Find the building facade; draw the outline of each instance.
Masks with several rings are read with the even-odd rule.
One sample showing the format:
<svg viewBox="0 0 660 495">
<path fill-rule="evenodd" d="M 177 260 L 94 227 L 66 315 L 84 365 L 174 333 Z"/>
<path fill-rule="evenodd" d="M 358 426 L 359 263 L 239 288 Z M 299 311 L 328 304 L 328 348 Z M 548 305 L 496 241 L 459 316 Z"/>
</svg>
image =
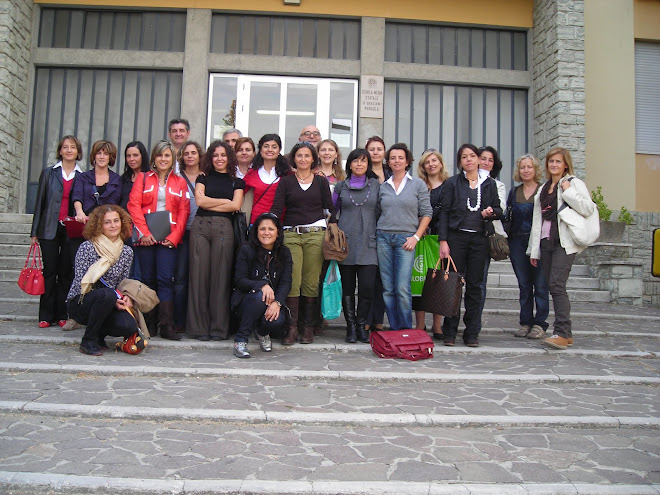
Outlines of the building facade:
<svg viewBox="0 0 660 495">
<path fill-rule="evenodd" d="M 660 149 L 655 147 L 653 127 L 658 121 L 658 112 L 636 125 L 636 120 L 657 103 L 635 100 L 653 78 L 660 31 L 660 2 L 656 0 L 608 0 L 608 9 L 597 0 L 464 0 L 415 0 L 407 2 L 292 0 L 256 0 L 236 6 L 231 1 L 196 0 L 191 8 L 176 8 L 168 0 L 67 0 L 12 0 L 0 2 L 0 114 L 6 124 L 0 127 L 0 151 L 6 159 L 0 173 L 0 212 L 31 212 L 40 170 L 54 163 L 55 145 L 63 134 L 77 134 L 86 149 L 97 139 L 111 139 L 122 153 L 125 144 L 137 138 L 149 147 L 166 136 L 168 119 L 182 117 L 191 121 L 191 137 L 204 145 L 233 126 L 256 138 L 267 132 L 278 132 L 289 149 L 305 124 L 316 124 L 323 136 L 335 139 L 345 153 L 372 135 L 381 135 L 387 144 L 408 142 L 416 158 L 429 148 L 440 149 L 450 169 L 455 167 L 455 151 L 463 142 L 496 146 L 505 164 L 500 178 L 511 187 L 511 170 L 518 156 L 531 151 L 541 158 L 554 145 L 570 148 L 577 173 L 593 188 L 601 185 L 612 210 L 624 206 L 635 213 L 636 223 L 627 229 L 638 259 L 650 258 L 650 229 L 660 226 Z M 660 286 L 650 276 L 650 263 L 642 289 L 645 301 L 660 304 Z M 637 137 L 651 135 L 640 149 Z M 368 107 L 366 94 L 376 102 Z"/>
</svg>

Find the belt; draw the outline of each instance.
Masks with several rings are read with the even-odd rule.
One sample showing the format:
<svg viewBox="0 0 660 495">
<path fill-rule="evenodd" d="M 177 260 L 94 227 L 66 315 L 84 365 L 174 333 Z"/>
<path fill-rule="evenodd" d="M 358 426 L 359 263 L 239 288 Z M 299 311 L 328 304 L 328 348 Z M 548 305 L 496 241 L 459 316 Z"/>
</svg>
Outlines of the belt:
<svg viewBox="0 0 660 495">
<path fill-rule="evenodd" d="M 305 227 L 297 226 L 294 227 L 284 227 L 283 230 L 288 231 L 294 232 L 298 234 L 302 234 L 314 232 L 320 232 L 328 230 L 326 227 L 316 226 Z"/>
</svg>

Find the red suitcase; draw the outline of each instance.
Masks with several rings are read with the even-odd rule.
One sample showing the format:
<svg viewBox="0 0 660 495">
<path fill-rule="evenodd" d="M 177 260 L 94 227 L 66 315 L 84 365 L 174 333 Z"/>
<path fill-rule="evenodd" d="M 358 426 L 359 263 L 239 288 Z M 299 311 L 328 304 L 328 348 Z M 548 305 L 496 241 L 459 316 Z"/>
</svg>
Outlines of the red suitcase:
<svg viewBox="0 0 660 495">
<path fill-rule="evenodd" d="M 379 357 L 386 358 L 396 358 L 407 359 L 413 361 L 424 359 L 433 358 L 433 353 L 434 343 L 426 331 L 419 329 L 407 329 L 405 330 L 377 331 L 371 332 L 370 337 L 370 342 L 373 350 Z"/>
</svg>

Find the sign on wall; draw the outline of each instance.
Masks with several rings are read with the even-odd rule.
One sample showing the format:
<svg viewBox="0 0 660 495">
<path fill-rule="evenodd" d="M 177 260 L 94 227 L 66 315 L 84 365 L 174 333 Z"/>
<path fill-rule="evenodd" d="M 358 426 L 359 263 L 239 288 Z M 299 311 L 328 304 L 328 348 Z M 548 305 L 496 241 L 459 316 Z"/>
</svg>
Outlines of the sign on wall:
<svg viewBox="0 0 660 495">
<path fill-rule="evenodd" d="M 360 117 L 375 118 L 383 118 L 384 86 L 384 77 L 376 75 L 362 75 L 360 82 Z"/>
</svg>

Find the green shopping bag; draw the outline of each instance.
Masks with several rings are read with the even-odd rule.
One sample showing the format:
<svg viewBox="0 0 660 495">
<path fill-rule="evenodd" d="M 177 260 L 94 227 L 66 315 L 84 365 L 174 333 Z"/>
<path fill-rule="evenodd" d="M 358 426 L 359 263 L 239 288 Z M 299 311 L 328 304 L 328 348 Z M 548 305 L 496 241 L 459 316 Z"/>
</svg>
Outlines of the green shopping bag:
<svg viewBox="0 0 660 495">
<path fill-rule="evenodd" d="M 425 235 L 417 244 L 415 250 L 415 257 L 412 274 L 411 283 L 411 291 L 413 296 L 421 296 L 428 268 L 434 268 L 439 258 L 439 243 L 437 235 Z"/>
<path fill-rule="evenodd" d="M 341 279 L 337 261 L 331 260 L 324 280 L 322 289 L 321 310 L 324 319 L 329 320 L 339 318 L 342 308 L 341 302 L 342 298 L 342 292 Z"/>
</svg>

